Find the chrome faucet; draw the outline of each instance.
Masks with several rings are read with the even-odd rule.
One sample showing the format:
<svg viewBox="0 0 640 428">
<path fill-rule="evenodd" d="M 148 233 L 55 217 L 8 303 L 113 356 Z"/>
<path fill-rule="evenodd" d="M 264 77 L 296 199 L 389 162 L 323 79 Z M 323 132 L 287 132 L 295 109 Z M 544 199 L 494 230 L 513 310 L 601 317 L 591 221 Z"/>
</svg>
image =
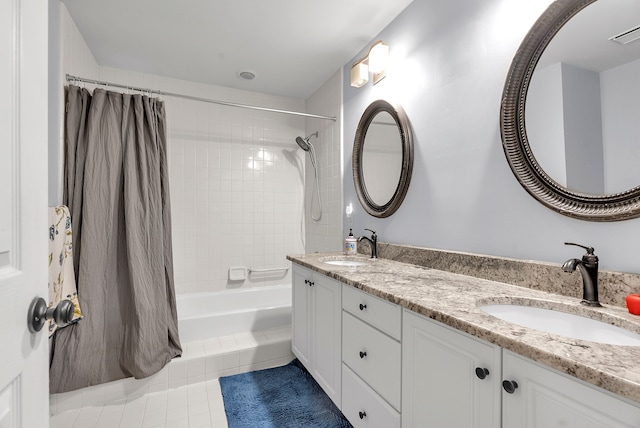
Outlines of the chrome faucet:
<svg viewBox="0 0 640 428">
<path fill-rule="evenodd" d="M 357 239 L 359 243 L 362 239 L 369 241 L 369 242 L 371 249 L 371 258 L 377 258 L 377 237 L 376 232 L 370 229 L 364 229 L 371 232 L 372 232 L 371 238 L 369 238 L 365 236 L 361 236 Z"/>
<path fill-rule="evenodd" d="M 586 252 L 581 259 L 568 259 L 562 266 L 562 270 L 569 273 L 573 272 L 577 269 L 581 272 L 583 283 L 583 300 L 580 302 L 584 305 L 595 307 L 602 307 L 598 300 L 598 258 L 594 253 L 594 248 L 572 243 L 565 242 L 565 245 L 572 245 L 584 248 Z"/>
</svg>

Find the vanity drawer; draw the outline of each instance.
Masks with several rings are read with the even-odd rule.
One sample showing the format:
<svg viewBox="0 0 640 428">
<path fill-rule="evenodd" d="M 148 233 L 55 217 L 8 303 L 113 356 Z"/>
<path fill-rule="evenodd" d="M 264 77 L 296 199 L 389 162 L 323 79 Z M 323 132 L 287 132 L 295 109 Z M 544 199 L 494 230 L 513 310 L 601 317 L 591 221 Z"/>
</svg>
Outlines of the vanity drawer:
<svg viewBox="0 0 640 428">
<path fill-rule="evenodd" d="M 401 372 L 401 347 L 400 343 L 346 312 L 343 311 L 343 335 L 342 358 L 343 362 L 360 377 L 383 398 L 393 406 L 396 410 L 400 410 Z"/>
<path fill-rule="evenodd" d="M 384 400 L 352 371 L 344 363 L 342 366 L 342 389 L 343 393 L 342 412 L 344 415 L 355 428 L 366 427 L 395 428 L 400 428 L 400 414 Z"/>
<path fill-rule="evenodd" d="M 343 284 L 342 289 L 342 295 L 343 309 L 360 319 L 370 324 L 400 341 L 402 327 L 401 322 L 402 312 L 400 306 L 381 299 L 351 286 Z"/>
</svg>

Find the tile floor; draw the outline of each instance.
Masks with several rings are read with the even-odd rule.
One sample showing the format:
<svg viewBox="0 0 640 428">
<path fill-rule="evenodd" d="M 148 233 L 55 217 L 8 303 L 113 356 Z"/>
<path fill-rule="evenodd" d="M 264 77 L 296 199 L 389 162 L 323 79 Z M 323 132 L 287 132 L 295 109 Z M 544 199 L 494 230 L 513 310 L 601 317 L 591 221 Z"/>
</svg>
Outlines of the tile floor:
<svg viewBox="0 0 640 428">
<path fill-rule="evenodd" d="M 51 395 L 50 406 L 51 411 L 50 428 L 210 428 L 227 427 L 226 417 L 218 377 L 288 364 L 294 357 L 291 351 L 291 326 L 254 333 L 248 333 L 183 344 L 183 357 L 175 359 L 157 375 L 143 380 L 127 379 L 68 393 Z"/>
<path fill-rule="evenodd" d="M 51 428 L 218 428 L 227 427 L 227 423 L 218 379 L 210 381 L 189 385 L 159 392 L 149 393 L 136 398 L 125 399 L 107 404 L 90 406 L 64 412 L 51 418 Z"/>
</svg>

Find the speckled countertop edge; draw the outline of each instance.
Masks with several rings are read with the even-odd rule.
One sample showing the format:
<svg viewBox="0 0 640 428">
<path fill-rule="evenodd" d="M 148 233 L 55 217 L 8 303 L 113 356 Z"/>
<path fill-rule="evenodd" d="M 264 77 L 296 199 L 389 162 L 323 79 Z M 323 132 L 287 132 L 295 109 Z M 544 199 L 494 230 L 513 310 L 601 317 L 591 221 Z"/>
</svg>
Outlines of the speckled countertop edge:
<svg viewBox="0 0 640 428">
<path fill-rule="evenodd" d="M 345 259 L 340 253 L 315 253 L 287 256 L 288 260 L 457 329 L 621 396 L 640 404 L 640 348 L 636 347 L 609 345 L 571 339 L 516 325 L 491 316 L 478 308 L 478 303 L 497 303 L 509 301 L 532 302 L 536 306 L 545 307 L 562 306 L 564 310 L 578 314 L 589 314 L 593 317 L 622 326 L 640 333 L 640 318 L 630 314 L 625 309 L 607 305 L 603 308 L 588 308 L 580 304 L 578 299 L 517 286 L 384 259 L 373 260 L 360 256 L 352 256 L 348 258 L 364 262 L 363 266 L 353 267 L 335 266 L 322 262 L 329 259 Z"/>
</svg>

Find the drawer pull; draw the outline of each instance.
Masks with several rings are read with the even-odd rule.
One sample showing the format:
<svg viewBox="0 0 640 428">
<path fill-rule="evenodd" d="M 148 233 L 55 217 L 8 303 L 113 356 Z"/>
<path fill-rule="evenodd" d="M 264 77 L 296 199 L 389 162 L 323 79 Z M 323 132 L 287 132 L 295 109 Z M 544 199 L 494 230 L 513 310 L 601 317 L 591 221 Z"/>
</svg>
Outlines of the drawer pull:
<svg viewBox="0 0 640 428">
<path fill-rule="evenodd" d="M 518 387 L 518 385 L 516 381 L 514 381 L 504 380 L 502 384 L 503 388 L 507 393 L 512 394 L 513 394 Z"/>
<path fill-rule="evenodd" d="M 365 351 L 360 351 L 359 354 L 361 359 L 362 359 L 367 356 L 367 352 Z"/>
<path fill-rule="evenodd" d="M 482 380 L 486 378 L 489 374 L 489 370 L 486 368 L 476 367 L 475 372 L 476 376 L 480 379 Z"/>
<path fill-rule="evenodd" d="M 367 305 L 365 304 L 359 304 L 359 309 L 362 311 L 367 308 Z"/>
<path fill-rule="evenodd" d="M 362 411 L 359 411 L 359 417 L 361 420 L 365 418 L 367 415 L 366 416 L 366 412 Z"/>
<path fill-rule="evenodd" d="M 313 286 L 314 284 L 314 282 L 305 279 L 305 284 L 310 285 L 308 286 Z"/>
</svg>

